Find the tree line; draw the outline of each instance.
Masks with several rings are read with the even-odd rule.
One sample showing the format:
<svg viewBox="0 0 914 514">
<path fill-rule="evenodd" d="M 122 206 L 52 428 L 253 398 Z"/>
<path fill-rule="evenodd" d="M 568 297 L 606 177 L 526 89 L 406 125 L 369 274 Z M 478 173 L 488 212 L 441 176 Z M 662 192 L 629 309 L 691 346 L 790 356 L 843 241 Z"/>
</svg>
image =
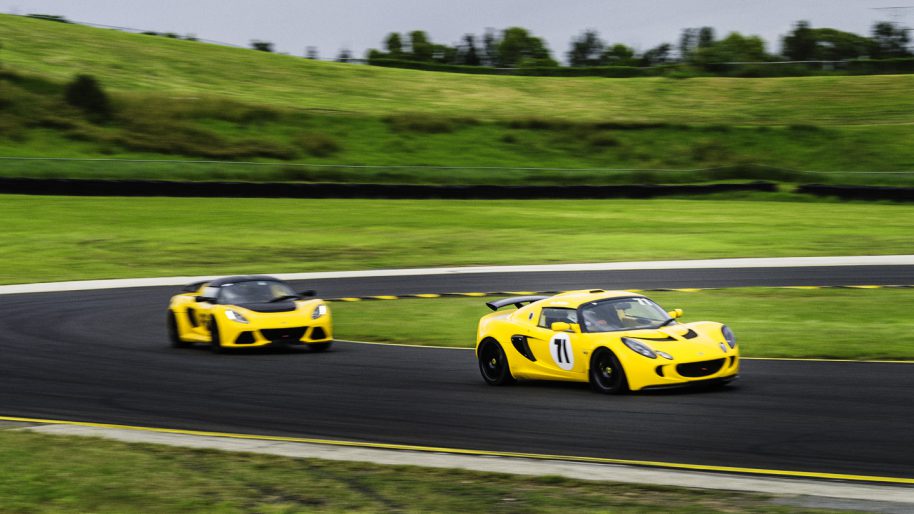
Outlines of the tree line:
<svg viewBox="0 0 914 514">
<path fill-rule="evenodd" d="M 621 43 L 607 43 L 596 30 L 586 30 L 572 39 L 566 55 L 569 67 L 591 67 L 612 66 L 649 67 L 675 63 L 682 63 L 710 69 L 721 63 L 756 63 L 786 61 L 838 61 L 858 59 L 889 59 L 914 57 L 910 48 L 909 30 L 889 22 L 876 22 L 868 37 L 831 28 L 813 28 L 807 21 L 799 21 L 782 39 L 781 54 L 773 54 L 766 51 L 765 41 L 760 37 L 732 32 L 719 39 L 711 26 L 683 29 L 677 44 L 664 43 L 641 52 Z M 404 61 L 450 65 L 495 67 L 500 68 L 559 67 L 543 40 L 522 27 L 512 27 L 499 32 L 489 28 L 482 37 L 467 33 L 459 43 L 452 46 L 432 42 L 426 32 L 417 29 L 405 35 L 391 33 L 384 40 L 384 50 L 370 49 L 367 56 L 369 61 Z"/>
</svg>

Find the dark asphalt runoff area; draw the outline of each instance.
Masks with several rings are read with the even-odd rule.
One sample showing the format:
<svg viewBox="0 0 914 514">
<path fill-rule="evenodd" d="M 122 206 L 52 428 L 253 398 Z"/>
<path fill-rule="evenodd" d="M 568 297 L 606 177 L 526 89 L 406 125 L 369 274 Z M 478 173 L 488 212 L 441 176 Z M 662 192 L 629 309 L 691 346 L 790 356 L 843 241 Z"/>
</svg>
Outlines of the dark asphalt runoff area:
<svg viewBox="0 0 914 514">
<path fill-rule="evenodd" d="M 255 434 L 293 436 L 487 450 L 612 458 L 736 467 L 914 478 L 914 409 L 908 408 L 914 385 L 914 364 L 744 360 L 741 378 L 735 386 L 719 390 L 682 390 L 613 396 L 593 394 L 584 384 L 526 383 L 500 389 L 483 384 L 471 350 L 367 345 L 339 342 L 328 353 L 266 352 L 215 355 L 203 347 L 176 351 L 168 346 L 163 318 L 168 298 L 180 288 L 161 287 L 10 295 L 0 297 L 0 415 Z M 588 288 L 721 287 L 741 285 L 914 285 L 914 267 L 853 267 L 491 274 L 313 281 L 294 285 L 316 289 L 323 297 L 443 292 Z M 420 316 L 406 322 L 422 323 Z"/>
</svg>

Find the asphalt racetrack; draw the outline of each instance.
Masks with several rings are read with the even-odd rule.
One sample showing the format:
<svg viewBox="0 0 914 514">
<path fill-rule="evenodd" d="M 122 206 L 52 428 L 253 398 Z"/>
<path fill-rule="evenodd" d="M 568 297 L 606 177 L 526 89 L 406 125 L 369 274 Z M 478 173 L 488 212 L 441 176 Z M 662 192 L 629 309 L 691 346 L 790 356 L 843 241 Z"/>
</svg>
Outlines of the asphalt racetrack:
<svg viewBox="0 0 914 514">
<path fill-rule="evenodd" d="M 0 415 L 256 434 L 294 436 L 460 448 L 769 469 L 914 478 L 914 411 L 908 407 L 914 384 L 914 364 L 745 360 L 738 385 L 722 390 L 692 390 L 612 396 L 594 395 L 584 384 L 528 383 L 502 388 L 487 387 L 479 376 L 473 351 L 339 343 L 327 354 L 268 352 L 214 355 L 204 347 L 180 351 L 168 347 L 164 322 L 166 301 L 178 288 L 162 287 L 0 295 Z M 914 285 L 914 266 L 861 266 L 851 267 L 538 273 L 339 279 L 297 283 L 298 288 L 314 288 L 323 297 L 507 290 L 554 290 L 578 288 L 721 287 L 743 285 Z M 391 323 L 422 323 L 421 316 Z"/>
</svg>

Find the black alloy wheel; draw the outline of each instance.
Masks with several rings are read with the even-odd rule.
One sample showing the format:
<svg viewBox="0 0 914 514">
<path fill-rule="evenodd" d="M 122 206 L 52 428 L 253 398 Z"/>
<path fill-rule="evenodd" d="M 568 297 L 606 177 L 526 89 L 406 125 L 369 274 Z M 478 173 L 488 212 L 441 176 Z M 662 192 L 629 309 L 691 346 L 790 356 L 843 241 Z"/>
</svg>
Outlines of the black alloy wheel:
<svg viewBox="0 0 914 514">
<path fill-rule="evenodd" d="M 220 333 L 219 332 L 218 325 L 215 320 L 216 319 L 211 319 L 209 326 L 210 331 L 211 335 L 211 350 L 215 353 L 222 353 L 226 351 L 226 347 L 222 346 Z"/>
<path fill-rule="evenodd" d="M 615 355 L 609 350 L 605 348 L 600 348 L 592 355 L 589 376 L 589 383 L 594 391 L 605 394 L 618 394 L 628 390 L 628 385 L 624 370 Z"/>
<path fill-rule="evenodd" d="M 492 339 L 486 339 L 480 346 L 478 352 L 478 359 L 480 371 L 485 382 L 490 385 L 499 386 L 511 384 L 515 382 L 514 378 L 511 374 L 507 358 L 500 344 L 496 341 Z"/>
</svg>

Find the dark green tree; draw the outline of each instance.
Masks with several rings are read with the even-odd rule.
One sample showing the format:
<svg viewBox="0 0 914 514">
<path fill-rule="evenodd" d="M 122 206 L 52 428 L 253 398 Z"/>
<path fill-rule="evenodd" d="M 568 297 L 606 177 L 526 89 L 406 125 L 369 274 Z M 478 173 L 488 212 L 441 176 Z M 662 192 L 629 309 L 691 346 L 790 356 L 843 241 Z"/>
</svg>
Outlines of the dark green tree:
<svg viewBox="0 0 914 514">
<path fill-rule="evenodd" d="M 623 44 L 615 44 L 604 51 L 600 64 L 615 66 L 635 66 L 637 62 L 634 49 Z"/>
<path fill-rule="evenodd" d="M 698 42 L 697 44 L 698 48 L 706 48 L 712 46 L 715 42 L 715 33 L 713 28 L 708 26 L 704 26 L 699 29 L 698 38 Z"/>
<path fill-rule="evenodd" d="M 109 98 L 95 78 L 89 75 L 82 74 L 77 76 L 65 87 L 65 99 L 67 103 L 84 111 L 89 117 L 95 121 L 104 121 L 110 118 L 112 110 Z"/>
<path fill-rule="evenodd" d="M 479 66 L 482 62 L 476 45 L 475 36 L 472 34 L 466 34 L 463 39 L 463 43 L 460 47 L 458 53 L 458 64 L 461 64 L 471 66 Z"/>
<path fill-rule="evenodd" d="M 815 31 L 810 28 L 809 22 L 805 21 L 798 21 L 791 32 L 782 39 L 783 54 L 790 60 L 803 61 L 817 59 L 817 51 L 818 43 Z"/>
<path fill-rule="evenodd" d="M 771 60 L 771 56 L 766 53 L 764 41 L 759 36 L 745 36 L 736 32 L 732 32 L 725 38 L 716 42 L 712 46 L 698 49 L 693 55 L 692 61 L 696 64 L 703 66 L 713 64 L 732 62 L 763 62 Z"/>
<path fill-rule="evenodd" d="M 391 58 L 402 58 L 403 54 L 403 46 L 401 36 L 399 33 L 394 32 L 389 34 L 385 40 L 385 49 Z"/>
<path fill-rule="evenodd" d="M 908 34 L 908 29 L 901 27 L 889 22 L 878 22 L 873 26 L 871 39 L 872 43 L 872 57 L 878 59 L 905 57 L 911 56 L 911 52 L 908 48 L 910 41 Z"/>
<path fill-rule="evenodd" d="M 344 47 L 340 51 L 336 59 L 337 62 L 346 63 L 350 62 L 352 59 L 352 54 L 349 49 Z"/>
<path fill-rule="evenodd" d="M 587 30 L 578 37 L 572 39 L 571 48 L 567 55 L 569 63 L 572 67 L 578 67 L 595 66 L 599 65 L 605 48 L 605 44 L 600 38 L 598 34 L 595 30 Z"/>
<path fill-rule="evenodd" d="M 853 59 L 868 56 L 871 49 L 871 42 L 865 37 L 851 33 L 829 28 L 813 29 L 816 42 L 815 60 L 840 60 Z"/>
<path fill-rule="evenodd" d="M 410 56 L 413 60 L 422 61 L 433 61 L 434 48 L 427 35 L 424 31 L 416 30 L 409 33 L 410 43 Z"/>
<path fill-rule="evenodd" d="M 670 62 L 670 54 L 673 46 L 668 43 L 662 43 L 656 47 L 646 51 L 641 55 L 640 62 L 641 66 L 647 66 L 645 67 L 661 65 Z"/>
<path fill-rule="evenodd" d="M 251 48 L 255 50 L 267 52 L 273 52 L 273 44 L 272 42 L 257 40 L 253 40 L 251 43 Z"/>
<path fill-rule="evenodd" d="M 680 35 L 679 49 L 680 60 L 687 61 L 695 50 L 698 48 L 699 28 L 685 28 Z"/>
<path fill-rule="evenodd" d="M 489 66 L 497 66 L 499 61 L 498 50 L 498 39 L 495 30 L 491 28 L 487 28 L 483 38 L 483 49 L 484 55 L 482 60 L 484 65 Z"/>
<path fill-rule="evenodd" d="M 555 62 L 551 57 L 543 41 L 539 38 L 532 36 L 526 29 L 519 27 L 511 27 L 503 31 L 502 36 L 497 45 L 498 65 L 504 67 L 515 67 L 524 63 L 525 66 L 548 66 Z"/>
</svg>

